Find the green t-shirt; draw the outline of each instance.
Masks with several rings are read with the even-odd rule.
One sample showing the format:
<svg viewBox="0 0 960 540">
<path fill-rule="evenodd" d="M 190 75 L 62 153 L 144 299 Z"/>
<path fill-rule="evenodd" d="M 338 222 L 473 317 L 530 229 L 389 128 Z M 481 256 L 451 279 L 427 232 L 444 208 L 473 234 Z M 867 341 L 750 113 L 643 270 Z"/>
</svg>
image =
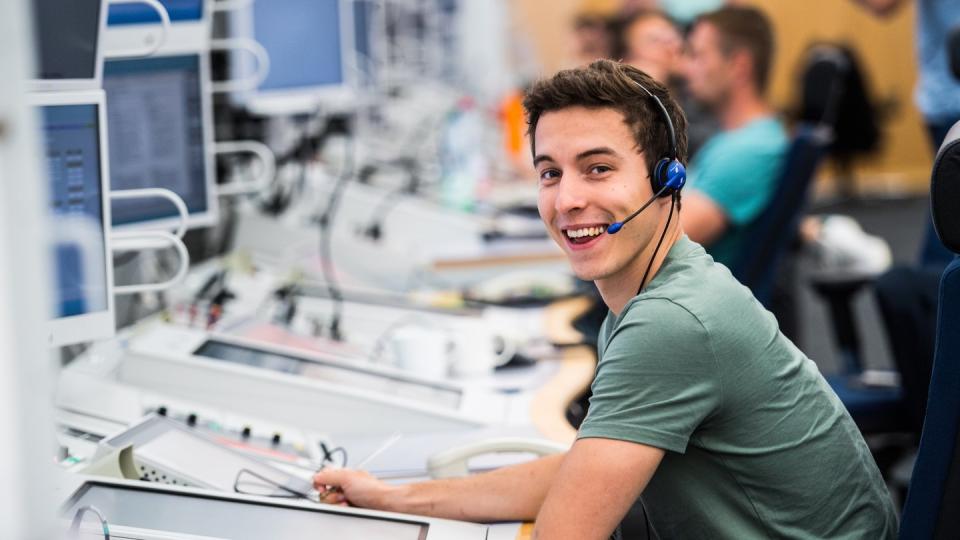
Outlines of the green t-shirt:
<svg viewBox="0 0 960 540">
<path fill-rule="evenodd" d="M 632 299 L 618 317 L 610 313 L 601 328 L 598 347 L 600 357 L 588 413 L 579 431 L 579 438 L 605 438 L 641 443 L 666 450 L 665 456 L 642 496 L 654 526 L 661 538 L 848 538 L 880 539 L 896 537 L 895 513 L 880 474 L 857 427 L 813 363 L 780 332 L 775 318 L 721 265 L 715 264 L 702 247 L 683 236 L 671 248 L 663 266 L 643 292 Z"/>
<path fill-rule="evenodd" d="M 752 121 L 737 129 L 719 132 L 706 142 L 690 163 L 688 187 L 707 196 L 722 209 L 728 220 L 728 228 L 719 238 L 706 248 L 716 261 L 729 266 L 736 261 L 745 241 L 746 228 L 766 207 L 776 189 L 788 143 L 787 135 L 781 122 L 773 118 L 766 117 Z"/>
</svg>

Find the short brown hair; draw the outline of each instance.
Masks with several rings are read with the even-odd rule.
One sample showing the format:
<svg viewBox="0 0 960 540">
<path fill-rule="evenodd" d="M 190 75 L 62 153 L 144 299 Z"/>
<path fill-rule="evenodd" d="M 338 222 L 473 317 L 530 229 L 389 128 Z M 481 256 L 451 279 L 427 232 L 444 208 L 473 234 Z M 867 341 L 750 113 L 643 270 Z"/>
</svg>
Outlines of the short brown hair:
<svg viewBox="0 0 960 540">
<path fill-rule="evenodd" d="M 531 153 L 535 155 L 535 133 L 538 121 L 544 113 L 578 106 L 597 109 L 608 108 L 619 111 L 632 132 L 639 151 L 643 151 L 649 172 L 652 176 L 656 162 L 665 157 L 675 158 L 686 164 L 687 150 L 686 119 L 683 112 L 664 85 L 632 66 L 611 60 L 598 60 L 587 66 L 560 71 L 551 77 L 536 82 L 526 93 L 523 102 L 528 118 L 528 132 L 530 139 Z M 668 112 L 676 132 L 677 156 L 672 156 L 669 131 L 663 114 L 652 98 L 637 85 L 642 85 L 660 100 Z"/>
<path fill-rule="evenodd" d="M 762 94 L 766 91 L 775 45 L 774 35 L 771 23 L 765 14 L 756 8 L 744 6 L 726 6 L 715 11 L 704 14 L 697 18 L 693 25 L 708 23 L 715 27 L 720 35 L 720 46 L 723 53 L 728 56 L 735 50 L 746 50 L 753 60 L 754 82 L 757 91 Z"/>
</svg>

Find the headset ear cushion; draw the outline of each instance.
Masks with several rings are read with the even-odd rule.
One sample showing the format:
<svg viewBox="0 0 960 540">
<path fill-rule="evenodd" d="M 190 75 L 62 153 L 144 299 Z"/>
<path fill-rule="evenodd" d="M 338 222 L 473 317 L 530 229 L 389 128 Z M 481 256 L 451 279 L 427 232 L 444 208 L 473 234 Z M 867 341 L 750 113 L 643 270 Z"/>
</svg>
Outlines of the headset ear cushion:
<svg viewBox="0 0 960 540">
<path fill-rule="evenodd" d="M 668 179 L 667 176 L 667 170 L 670 160 L 666 158 L 663 158 L 656 163 L 653 173 L 651 177 L 652 190 L 654 194 L 659 193 L 662 188 L 666 185 Z M 666 195 L 667 193 L 662 194 Z"/>
</svg>

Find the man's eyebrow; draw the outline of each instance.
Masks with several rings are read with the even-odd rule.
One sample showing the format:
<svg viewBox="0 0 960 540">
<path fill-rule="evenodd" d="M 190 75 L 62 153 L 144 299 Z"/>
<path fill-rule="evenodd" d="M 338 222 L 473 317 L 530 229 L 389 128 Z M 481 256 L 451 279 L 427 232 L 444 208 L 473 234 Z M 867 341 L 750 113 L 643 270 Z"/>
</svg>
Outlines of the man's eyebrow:
<svg viewBox="0 0 960 540">
<path fill-rule="evenodd" d="M 545 161 L 554 161 L 553 158 L 548 155 L 544 154 L 540 154 L 540 155 L 535 156 L 533 160 L 533 165 L 536 167 L 540 162 Z"/>
<path fill-rule="evenodd" d="M 577 154 L 576 159 L 578 161 L 582 160 L 595 155 L 607 155 L 615 157 L 619 157 L 621 155 L 613 149 L 608 147 L 598 147 L 586 150 Z M 555 161 L 553 158 L 545 154 L 540 154 L 535 157 L 533 161 L 533 165 L 536 166 L 543 161 Z"/>
<path fill-rule="evenodd" d="M 586 150 L 576 155 L 576 160 L 579 161 L 592 156 L 597 155 L 608 155 L 616 157 L 620 157 L 620 154 L 611 148 L 607 147 L 599 147 Z"/>
</svg>

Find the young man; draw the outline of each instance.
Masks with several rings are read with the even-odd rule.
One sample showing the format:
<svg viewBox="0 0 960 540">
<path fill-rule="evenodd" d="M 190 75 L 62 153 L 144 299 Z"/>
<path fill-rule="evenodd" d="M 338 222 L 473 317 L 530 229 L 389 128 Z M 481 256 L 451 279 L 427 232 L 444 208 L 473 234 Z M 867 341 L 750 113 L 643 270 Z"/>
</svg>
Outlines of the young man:
<svg viewBox="0 0 960 540">
<path fill-rule="evenodd" d="M 678 191 L 664 190 L 656 172 L 663 159 L 684 161 L 686 149 L 684 116 L 664 87 L 635 68 L 604 60 L 539 81 L 525 96 L 535 165 L 540 177 L 539 210 L 549 233 L 566 253 L 576 275 L 594 281 L 611 312 L 602 328 L 590 409 L 570 452 L 467 478 L 390 486 L 360 471 L 334 470 L 319 472 L 313 480 L 328 502 L 480 522 L 536 519 L 535 537 L 547 539 L 606 539 L 641 493 L 653 525 L 661 538 L 892 538 L 896 529 L 895 516 L 882 479 L 858 430 L 813 363 L 778 332 L 776 322 L 732 276 L 682 233 Z M 614 235 L 605 231 L 649 202 L 649 206 Z M 667 113 L 677 134 L 671 139 Z M 676 180 L 672 163 L 666 176 Z"/>
<path fill-rule="evenodd" d="M 684 70 L 690 92 L 694 99 L 712 111 L 719 121 L 721 130 L 706 142 L 693 158 L 690 168 L 689 189 L 684 198 L 685 212 L 680 216 L 684 229 L 691 239 L 703 245 L 716 261 L 730 266 L 737 262 L 746 241 L 745 229 L 766 207 L 774 192 L 788 142 L 786 132 L 764 97 L 774 51 L 773 30 L 767 18 L 755 8 L 730 6 L 702 15 L 695 21 L 688 39 L 688 56 Z"/>
</svg>

